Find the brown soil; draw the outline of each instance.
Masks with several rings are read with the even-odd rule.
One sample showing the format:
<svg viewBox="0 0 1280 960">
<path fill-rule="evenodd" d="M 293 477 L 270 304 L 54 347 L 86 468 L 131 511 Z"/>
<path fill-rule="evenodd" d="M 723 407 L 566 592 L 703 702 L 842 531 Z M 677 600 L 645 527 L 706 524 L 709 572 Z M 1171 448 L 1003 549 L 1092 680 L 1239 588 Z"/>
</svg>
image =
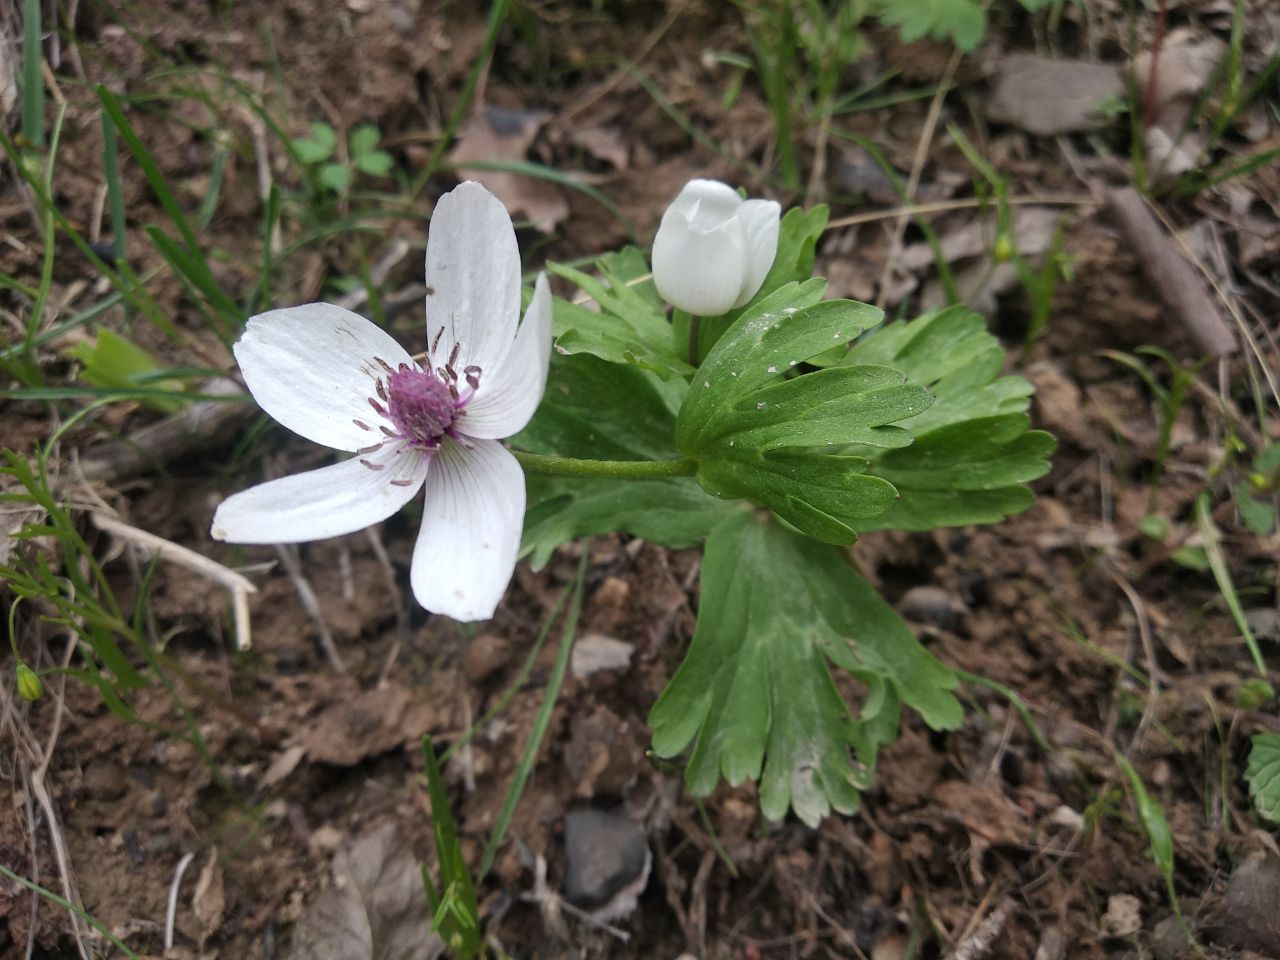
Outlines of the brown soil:
<svg viewBox="0 0 1280 960">
<path fill-rule="evenodd" d="M 181 883 L 173 957 L 286 957 L 292 928 L 334 879 L 335 851 L 390 822 L 419 857 L 433 858 L 419 738 L 452 742 L 509 688 L 542 623 L 589 549 L 582 635 L 601 634 L 635 645 L 629 669 L 566 681 L 540 756 L 481 897 L 492 940 L 513 956 L 724 957 L 1147 957 L 1171 904 L 1114 754 L 1129 755 L 1172 826 L 1180 907 L 1214 956 L 1234 956 L 1221 928 L 1227 879 L 1248 854 L 1275 846 L 1250 808 L 1242 776 L 1250 736 L 1276 720 L 1235 704 L 1252 662 L 1210 573 L 1185 569 L 1138 532 L 1152 481 L 1160 409 L 1140 380 L 1099 352 L 1154 344 L 1193 360 L 1196 342 L 1159 303 L 1120 236 L 1094 204 L 1063 207 L 1071 279 L 1058 284 L 1045 336 L 1020 355 L 1031 303 L 1017 286 L 996 299 L 992 327 L 1008 340 L 1011 368 L 1037 384 L 1034 418 L 1061 443 L 1034 509 L 995 527 L 863 537 L 853 556 L 896 605 L 921 585 L 945 592 L 946 611 L 916 624 L 925 644 L 946 663 L 1009 688 L 1025 700 L 1048 750 L 998 692 L 966 684 L 967 718 L 961 730 L 939 736 L 909 713 L 858 815 L 808 827 L 761 820 L 752 788 L 720 788 L 699 810 L 674 769 L 647 756 L 646 714 L 687 647 L 697 607 L 697 557 L 611 536 L 563 549 L 542 572 L 521 568 L 495 620 L 478 632 L 426 614 L 403 598 L 415 521 L 393 517 L 379 531 L 300 547 L 300 564 L 347 671 L 336 673 L 282 564 L 253 575 L 253 650 L 234 654 L 226 593 L 183 567 L 160 563 L 149 586 L 154 629 L 166 642 L 173 696 L 155 682 L 133 695 L 140 723 L 123 723 L 88 684 L 51 678 L 33 706 L 4 695 L 0 864 L 61 894 L 65 874 L 88 912 L 140 954 L 161 956 L 167 897 L 180 859 L 196 854 Z M 219 206 L 205 233 L 225 289 L 247 293 L 263 255 L 254 114 L 230 91 L 244 83 L 298 136 L 321 118 L 339 129 L 376 121 L 402 171 L 424 164 L 484 42 L 484 13 L 467 4 L 364 3 L 197 4 L 168 0 L 125 8 L 87 6 L 66 29 L 54 75 L 68 107 L 56 178 L 59 209 L 96 241 L 102 146 L 93 82 L 125 94 L 158 93 L 128 114 L 188 211 L 200 205 L 220 141 L 229 147 Z M 787 200 L 777 184 L 743 172 L 773 163 L 772 118 L 753 75 L 728 107 L 721 100 L 737 69 L 710 54 L 751 49 L 737 13 L 717 4 L 517 4 L 480 90 L 489 105 L 541 112 L 507 149 L 584 177 L 649 238 L 665 204 L 691 176 L 720 177 Z M 271 548 L 233 550 L 209 540 L 208 521 L 220 495 L 317 453 L 274 429 L 248 443 L 219 441 L 96 491 L 125 521 L 233 565 L 277 561 Z M 622 810 L 645 827 L 656 863 L 624 942 L 520 898 L 534 887 L 529 855 L 546 856 L 554 889 L 563 873 L 563 816 L 584 803 Z M 995 17 L 981 55 L 965 60 L 942 113 L 999 159 L 1013 195 L 1089 195 L 1070 159 L 1085 156 L 1091 182 L 1119 184 L 1129 177 L 1123 131 L 1052 140 L 978 123 L 984 65 L 1005 49 L 1034 49 L 1043 21 L 1007 11 Z M 1210 263 L 1264 339 L 1278 310 L 1276 172 L 1266 168 L 1191 200 L 1167 199 L 1166 216 L 1212 233 Z M 1178 542 L 1196 534 L 1192 500 L 1209 483 L 1216 504 L 1229 502 L 1218 470 L 1230 420 L 1218 400 L 1219 383 L 1257 434 L 1245 359 L 1206 368 L 1178 420 L 1156 503 Z M 468 862 L 476 863 L 500 810 L 551 673 L 555 633 L 523 688 L 445 768 Z M 442 172 L 403 218 L 310 245 L 273 279 L 278 302 L 315 300 L 401 237 L 419 251 L 431 198 L 453 182 Z M 587 256 L 627 242 L 627 226 L 587 194 L 520 182 L 530 205 L 565 204 L 553 235 L 520 230 L 530 263 Z M 105 319 L 169 363 L 226 366 L 225 354 L 179 282 L 162 270 L 149 289 L 190 340 L 179 344 L 117 312 Z M 829 232 L 818 259 L 836 294 L 876 299 L 895 221 L 887 218 Z M 75 957 L 67 912 L 0 880 L 0 956 Z M 1250 610 L 1276 609 L 1276 540 L 1253 536 L 1226 506 L 1215 514 L 1234 581 Z M 1149 48 L 1154 24 L 1143 13 L 1133 39 L 1121 4 L 1103 3 L 1087 23 L 1070 4 L 1057 42 L 1070 54 L 1122 61 L 1131 41 Z M 905 69 L 887 90 L 934 84 L 946 73 L 950 48 L 869 31 L 870 51 L 847 82 Z M 932 102 L 925 98 L 851 116 L 846 126 L 870 138 L 903 173 L 909 170 Z M 0 271 L 34 285 L 43 247 L 11 178 L 0 193 Z M 940 124 L 921 172 L 922 200 L 972 196 L 972 172 Z M 142 228 L 166 220 L 136 163 L 124 168 L 132 267 L 141 276 L 160 264 Z M 28 454 L 75 406 L 5 401 L 0 426 L 6 444 Z M 123 403 L 66 437 L 61 470 L 108 437 L 157 419 L 146 407 Z M 53 288 L 74 314 L 107 288 L 61 233 Z M 132 604 L 145 566 L 84 524 L 124 604 Z M 23 657 L 45 667 L 70 656 L 64 631 L 20 615 Z M 613 64 L 642 53 L 641 69 L 721 152 L 691 139 L 649 92 Z M 383 285 L 388 301 L 421 280 L 416 252 L 392 266 Z M 74 373 L 63 352 L 80 331 L 44 351 L 45 376 L 59 384 Z M 48 823 L 38 799 L 37 767 L 52 741 L 46 784 L 59 824 Z M 832 171 L 855 154 L 832 140 L 825 191 L 848 194 Z M 1117 896 L 1137 898 L 1138 927 L 1116 933 Z M 943 237 L 973 220 L 973 210 L 929 217 Z M 1221 19 L 1179 9 L 1174 22 L 1210 32 Z M 908 276 L 907 309 L 934 272 L 928 264 Z M 796 131 L 807 172 L 819 124 Z M 212 755 L 203 758 L 179 735 L 196 724 Z M 412 304 L 396 322 L 408 343 L 418 323 Z M 1245 265 L 1245 248 L 1264 231 L 1264 251 Z M 872 208 L 852 197 L 833 216 Z M 66 874 L 50 838 L 65 840 Z M 289 177 L 277 144 L 272 169 Z"/>
</svg>

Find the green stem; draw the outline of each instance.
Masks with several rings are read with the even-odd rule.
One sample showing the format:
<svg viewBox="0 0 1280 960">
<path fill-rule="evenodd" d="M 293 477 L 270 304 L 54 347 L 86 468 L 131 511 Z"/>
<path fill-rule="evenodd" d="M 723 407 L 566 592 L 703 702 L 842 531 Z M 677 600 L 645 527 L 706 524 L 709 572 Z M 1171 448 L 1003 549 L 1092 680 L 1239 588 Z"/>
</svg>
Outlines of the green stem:
<svg viewBox="0 0 1280 960">
<path fill-rule="evenodd" d="M 700 316 L 689 315 L 687 342 L 687 358 L 690 365 L 696 368 L 700 365 Z"/>
<path fill-rule="evenodd" d="M 652 461 L 620 461 L 565 458 L 516 450 L 511 452 L 528 472 L 565 476 L 594 477 L 605 477 L 623 479 L 644 479 L 694 475 L 697 470 L 697 462 L 691 459 Z"/>
</svg>

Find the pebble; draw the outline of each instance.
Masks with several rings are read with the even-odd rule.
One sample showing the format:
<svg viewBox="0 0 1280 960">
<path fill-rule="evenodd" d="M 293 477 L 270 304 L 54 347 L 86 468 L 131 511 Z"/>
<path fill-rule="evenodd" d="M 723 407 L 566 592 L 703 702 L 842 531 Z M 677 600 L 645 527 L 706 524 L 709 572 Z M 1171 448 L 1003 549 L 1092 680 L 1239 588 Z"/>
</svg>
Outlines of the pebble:
<svg viewBox="0 0 1280 960">
<path fill-rule="evenodd" d="M 932 625 L 944 629 L 949 629 L 955 626 L 958 621 L 960 611 L 948 592 L 940 587 L 929 585 L 921 585 L 909 589 L 900 600 L 899 609 L 902 615 L 919 623 Z"/>
<path fill-rule="evenodd" d="M 575 644 L 571 654 L 570 670 L 575 677 L 584 678 L 600 672 L 616 671 L 625 672 L 629 669 L 634 646 L 628 642 L 597 633 L 588 633 Z"/>
<path fill-rule="evenodd" d="M 1177 916 L 1171 915 L 1158 923 L 1152 931 L 1150 939 L 1151 950 L 1157 960 L 1180 960 L 1191 955 L 1191 944 L 1183 925 Z"/>
<path fill-rule="evenodd" d="M 1276 909 L 1280 901 L 1280 860 L 1271 855 L 1247 859 L 1237 867 L 1230 879 L 1226 896 L 1222 939 L 1234 945 L 1255 951 L 1266 956 L 1280 956 L 1280 912 Z"/>
<path fill-rule="evenodd" d="M 481 633 L 471 640 L 462 656 L 462 669 L 468 680 L 477 684 L 483 682 L 503 668 L 510 660 L 510 644 L 506 639 L 491 633 Z"/>
<path fill-rule="evenodd" d="M 631 905 L 645 886 L 651 864 L 651 855 L 643 832 L 627 817 L 593 808 L 581 808 L 569 812 L 565 819 L 564 839 L 566 852 L 565 894 L 569 901 L 582 908 L 596 910 L 605 907 L 621 895 L 631 894 Z"/>
<path fill-rule="evenodd" d="M 84 773 L 83 783 L 86 791 L 96 799 L 111 801 L 119 799 L 126 793 L 128 786 L 125 770 L 118 764 L 108 760 L 98 760 L 91 763 Z"/>
</svg>

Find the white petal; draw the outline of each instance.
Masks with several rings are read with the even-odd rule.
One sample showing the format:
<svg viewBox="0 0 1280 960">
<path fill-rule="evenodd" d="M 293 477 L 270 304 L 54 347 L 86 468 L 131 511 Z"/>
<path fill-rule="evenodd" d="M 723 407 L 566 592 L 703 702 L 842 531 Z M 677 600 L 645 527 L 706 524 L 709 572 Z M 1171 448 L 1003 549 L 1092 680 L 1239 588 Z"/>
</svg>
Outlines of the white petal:
<svg viewBox="0 0 1280 960">
<path fill-rule="evenodd" d="M 748 200 L 743 203 L 738 215 L 745 234 L 746 262 L 742 286 L 734 307 L 743 306 L 752 299 L 759 290 L 777 255 L 780 223 L 780 206 L 776 201 L 764 200 Z"/>
<path fill-rule="evenodd" d="M 491 618 L 512 576 L 521 535 L 525 502 L 524 472 L 513 456 L 495 440 L 478 440 L 469 448 L 448 440 L 433 458 L 427 481 L 423 521 L 412 559 L 411 586 L 421 606 L 464 622 Z"/>
<path fill-rule="evenodd" d="M 357 531 L 388 518 L 420 490 L 427 472 L 427 458 L 419 452 L 405 449 L 400 443 L 389 443 L 380 450 L 323 468 L 270 481 L 229 497 L 216 510 L 211 530 L 213 538 L 235 543 L 295 543 L 327 538 Z M 363 461 L 381 469 L 370 468 Z"/>
<path fill-rule="evenodd" d="M 460 347 L 455 367 L 460 373 L 467 366 L 480 366 L 484 371 L 500 362 L 514 336 L 519 316 L 520 258 L 512 221 L 503 204 L 478 183 L 466 181 L 440 198 L 432 215 L 426 252 L 426 309 L 428 344 L 432 351 L 432 366 L 440 367 L 449 357 L 456 343 Z"/>
<path fill-rule="evenodd" d="M 276 310 L 250 318 L 242 336 L 233 349 L 246 383 L 258 404 L 278 422 L 310 440 L 339 450 L 356 451 L 383 439 L 376 426 L 383 421 L 368 404 L 383 371 L 376 358 L 396 368 L 400 363 L 413 364 L 411 357 L 389 334 L 365 318 L 332 304 L 316 303 Z M 371 427 L 368 431 L 355 423 L 356 419 Z"/>
<path fill-rule="evenodd" d="M 480 438 L 505 438 L 517 433 L 528 423 L 541 401 L 546 385 L 552 340 L 552 299 L 545 273 L 537 277 L 532 298 L 514 342 L 501 363 L 495 369 L 485 369 L 481 375 L 480 387 L 469 402 L 457 427 L 466 436 Z"/>
<path fill-rule="evenodd" d="M 745 260 L 742 229 L 735 216 L 711 228 L 693 222 L 673 205 L 664 215 L 653 243 L 652 262 L 655 286 L 662 297 L 672 305 L 698 316 L 714 316 L 724 313 L 734 305 L 743 284 Z"/>
<path fill-rule="evenodd" d="M 695 179 L 687 182 L 668 210 L 675 211 L 696 228 L 711 229 L 728 220 L 738 212 L 743 200 L 733 188 L 722 182 L 708 179 Z"/>
</svg>

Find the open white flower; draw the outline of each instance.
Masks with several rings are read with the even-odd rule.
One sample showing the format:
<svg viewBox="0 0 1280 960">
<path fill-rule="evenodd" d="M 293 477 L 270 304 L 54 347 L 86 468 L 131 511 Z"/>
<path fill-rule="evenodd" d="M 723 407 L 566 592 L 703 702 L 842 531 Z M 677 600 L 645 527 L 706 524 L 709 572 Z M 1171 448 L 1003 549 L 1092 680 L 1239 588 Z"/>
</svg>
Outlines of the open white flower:
<svg viewBox="0 0 1280 960">
<path fill-rule="evenodd" d="M 271 481 L 230 497 L 217 508 L 211 529 L 214 538 L 237 543 L 304 542 L 353 532 L 385 519 L 426 487 L 423 521 L 412 558 L 411 585 L 423 607 L 466 622 L 491 617 L 512 575 L 521 535 L 525 503 L 524 474 L 518 462 L 498 441 L 520 431 L 534 414 L 545 389 L 551 344 L 552 304 L 546 277 L 539 275 L 530 305 L 518 330 L 521 274 L 514 228 L 504 206 L 479 184 L 467 181 L 439 199 L 431 221 L 426 256 L 428 359 L 421 366 L 379 326 L 341 307 L 320 303 L 276 310 L 251 318 L 233 350 L 250 391 L 265 412 L 306 439 L 357 455 L 335 465 Z"/>
<path fill-rule="evenodd" d="M 716 180 L 695 179 L 687 183 L 664 214 L 653 243 L 652 262 L 654 283 L 665 301 L 696 316 L 715 316 L 748 303 L 759 290 L 777 254 L 781 208 L 776 201 L 742 199 L 731 187 Z"/>
</svg>

